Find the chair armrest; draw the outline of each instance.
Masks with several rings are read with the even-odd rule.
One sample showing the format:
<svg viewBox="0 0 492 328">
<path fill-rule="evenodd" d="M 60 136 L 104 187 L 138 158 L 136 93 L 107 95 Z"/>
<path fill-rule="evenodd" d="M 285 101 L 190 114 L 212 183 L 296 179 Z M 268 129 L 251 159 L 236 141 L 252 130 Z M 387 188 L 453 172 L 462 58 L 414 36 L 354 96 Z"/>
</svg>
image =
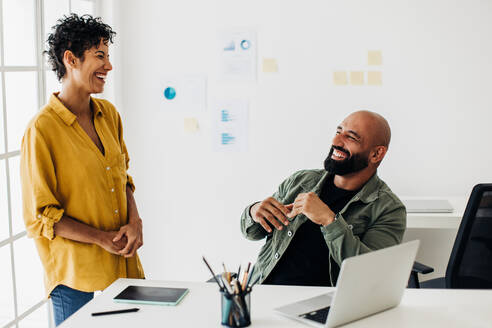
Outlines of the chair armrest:
<svg viewBox="0 0 492 328">
<path fill-rule="evenodd" d="M 412 268 L 412 273 L 417 273 L 426 274 L 434 272 L 434 269 L 431 267 L 425 265 L 416 261 L 415 261 Z"/>
</svg>

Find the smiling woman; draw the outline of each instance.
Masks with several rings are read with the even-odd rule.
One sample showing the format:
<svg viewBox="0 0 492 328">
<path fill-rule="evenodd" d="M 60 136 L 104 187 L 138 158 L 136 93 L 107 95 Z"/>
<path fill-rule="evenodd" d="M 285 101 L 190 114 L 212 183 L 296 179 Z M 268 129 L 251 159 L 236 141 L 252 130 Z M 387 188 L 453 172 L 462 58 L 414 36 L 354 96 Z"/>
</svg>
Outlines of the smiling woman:
<svg viewBox="0 0 492 328">
<path fill-rule="evenodd" d="M 91 96 L 104 90 L 106 76 L 113 69 L 109 59 L 109 46 L 113 41 L 115 32 L 98 18 L 73 14 L 59 19 L 48 38 L 48 49 L 46 53 L 53 70 L 61 82 L 61 92 L 52 94 L 47 105 L 43 107 L 28 125 L 21 145 L 21 170 L 24 218 L 28 236 L 34 238 L 45 273 L 45 294 L 52 299 L 55 321 L 57 326 L 92 298 L 94 291 L 104 289 L 119 277 L 144 278 L 143 270 L 136 251 L 143 244 L 142 225 L 133 196 L 134 186 L 132 179 L 127 173 L 129 158 L 123 138 L 122 122 L 119 114 L 111 103 Z"/>
</svg>

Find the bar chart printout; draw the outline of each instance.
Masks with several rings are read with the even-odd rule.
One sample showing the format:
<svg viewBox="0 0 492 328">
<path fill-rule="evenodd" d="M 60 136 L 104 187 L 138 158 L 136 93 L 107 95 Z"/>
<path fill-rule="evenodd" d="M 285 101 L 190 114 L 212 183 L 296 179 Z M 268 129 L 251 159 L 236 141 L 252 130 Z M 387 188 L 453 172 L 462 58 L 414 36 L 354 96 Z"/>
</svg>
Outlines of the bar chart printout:
<svg viewBox="0 0 492 328">
<path fill-rule="evenodd" d="M 238 152 L 247 151 L 248 141 L 248 101 L 236 100 L 232 101 L 218 102 L 213 112 L 213 124 L 214 128 L 212 140 L 213 140 L 213 150 L 220 152 Z"/>
</svg>

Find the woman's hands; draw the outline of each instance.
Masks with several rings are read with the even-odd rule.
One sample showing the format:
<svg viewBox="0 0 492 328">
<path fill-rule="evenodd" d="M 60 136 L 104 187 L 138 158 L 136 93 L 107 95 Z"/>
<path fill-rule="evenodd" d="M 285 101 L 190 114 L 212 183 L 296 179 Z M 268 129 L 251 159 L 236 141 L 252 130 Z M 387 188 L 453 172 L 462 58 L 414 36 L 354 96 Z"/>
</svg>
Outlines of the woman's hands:
<svg viewBox="0 0 492 328">
<path fill-rule="evenodd" d="M 131 216 L 128 224 L 121 227 L 112 240 L 113 244 L 118 244 L 125 243 L 124 247 L 118 251 L 117 255 L 118 254 L 128 258 L 129 257 L 133 257 L 136 253 L 137 249 L 143 245 L 143 239 L 142 220 L 138 217 L 132 218 Z"/>
<path fill-rule="evenodd" d="M 139 216 L 133 215 L 129 217 L 129 222 L 117 231 L 108 231 L 100 230 L 86 224 L 65 215 L 54 225 L 54 235 L 69 239 L 89 244 L 96 244 L 110 253 L 127 257 L 131 257 L 135 255 L 138 248 L 143 245 L 142 222 Z"/>
<path fill-rule="evenodd" d="M 116 242 L 113 241 L 117 235 L 119 231 L 100 231 L 100 236 L 98 239 L 97 245 L 98 245 L 107 251 L 113 254 L 120 255 L 120 251 L 126 247 L 127 243 L 127 238 L 125 237 L 122 238 Z"/>
</svg>

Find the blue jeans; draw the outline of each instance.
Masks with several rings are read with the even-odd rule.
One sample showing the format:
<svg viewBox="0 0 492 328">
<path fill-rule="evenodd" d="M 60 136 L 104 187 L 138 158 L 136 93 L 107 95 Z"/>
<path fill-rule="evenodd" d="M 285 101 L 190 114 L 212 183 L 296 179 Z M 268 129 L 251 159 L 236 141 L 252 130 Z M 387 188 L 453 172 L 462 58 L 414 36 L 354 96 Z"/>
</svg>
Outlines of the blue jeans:
<svg viewBox="0 0 492 328">
<path fill-rule="evenodd" d="M 68 287 L 64 285 L 58 285 L 50 294 L 52 301 L 54 314 L 55 324 L 56 326 L 60 325 L 63 321 L 69 317 L 84 305 L 94 298 L 94 292 L 84 292 L 73 289 Z"/>
</svg>

